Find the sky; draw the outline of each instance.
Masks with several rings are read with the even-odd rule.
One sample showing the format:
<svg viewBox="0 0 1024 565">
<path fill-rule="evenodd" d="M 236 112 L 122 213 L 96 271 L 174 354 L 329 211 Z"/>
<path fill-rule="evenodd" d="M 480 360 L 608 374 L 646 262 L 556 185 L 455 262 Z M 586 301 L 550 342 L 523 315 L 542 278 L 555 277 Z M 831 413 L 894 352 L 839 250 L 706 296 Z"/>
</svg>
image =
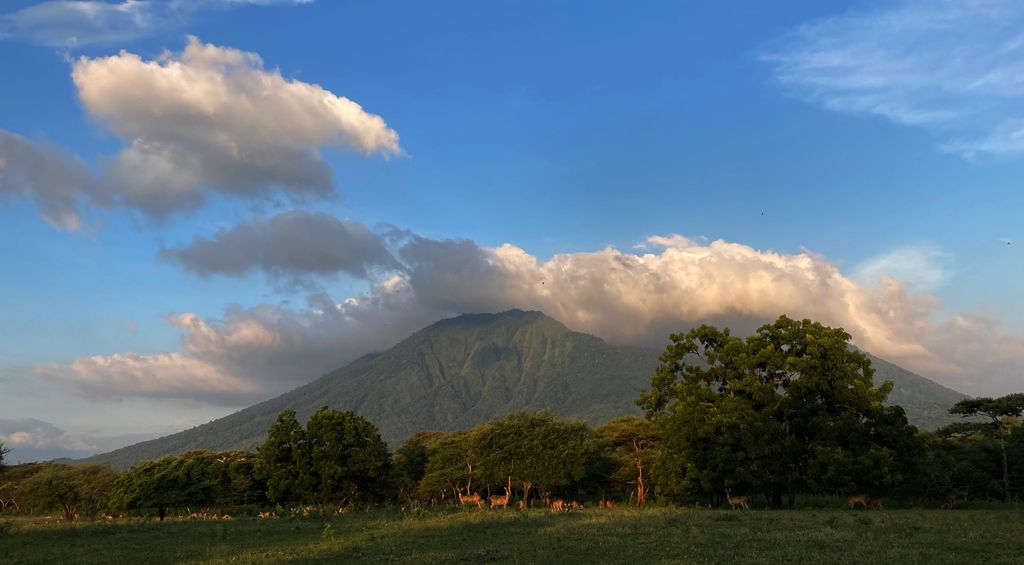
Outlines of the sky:
<svg viewBox="0 0 1024 565">
<path fill-rule="evenodd" d="M 382 350 L 438 319 L 468 312 L 535 309 L 614 343 L 663 346 L 669 333 L 707 322 L 748 330 L 783 313 L 846 328 L 857 346 L 971 396 L 1024 391 L 1024 190 L 1024 5 L 1008 0 L 704 2 L 374 2 L 311 0 L 6 1 L 0 9 L 0 433 L 16 460 L 83 455 L 192 427 L 296 387 L 371 351 Z"/>
</svg>

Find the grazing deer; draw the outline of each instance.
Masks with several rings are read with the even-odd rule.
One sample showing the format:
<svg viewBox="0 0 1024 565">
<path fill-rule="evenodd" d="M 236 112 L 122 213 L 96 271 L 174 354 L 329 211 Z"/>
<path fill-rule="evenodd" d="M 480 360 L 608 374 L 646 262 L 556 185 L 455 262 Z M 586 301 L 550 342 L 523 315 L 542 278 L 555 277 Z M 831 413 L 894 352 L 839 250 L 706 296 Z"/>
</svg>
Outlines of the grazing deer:
<svg viewBox="0 0 1024 565">
<path fill-rule="evenodd" d="M 266 511 L 268 512 L 259 512 L 259 518 L 262 519 L 274 518 L 275 517 L 275 512 L 271 511 Z"/>
<path fill-rule="evenodd" d="M 616 504 L 615 501 L 611 500 L 606 500 L 602 499 L 599 503 L 599 508 L 614 508 Z"/>
<path fill-rule="evenodd" d="M 731 496 L 731 489 L 725 489 L 727 500 L 733 510 L 738 506 L 744 509 L 749 509 L 749 498 L 746 496 Z"/>
<path fill-rule="evenodd" d="M 482 497 L 478 494 L 471 494 L 463 495 L 460 489 L 456 488 L 455 491 L 458 497 L 459 501 L 461 505 L 471 504 L 475 504 L 478 508 L 482 508 L 484 503 Z M 469 487 L 467 484 L 467 492 L 469 491 Z"/>
<path fill-rule="evenodd" d="M 567 510 L 565 503 L 562 499 L 555 499 L 551 501 L 549 508 L 551 512 L 562 512 Z"/>
<path fill-rule="evenodd" d="M 872 496 L 867 499 L 866 508 L 868 509 L 883 510 L 883 501 L 881 497 L 877 496 Z"/>
<path fill-rule="evenodd" d="M 232 520 L 232 518 L 230 515 L 226 514 L 224 514 L 221 519 L 224 520 Z"/>
<path fill-rule="evenodd" d="M 867 496 L 863 494 L 854 494 L 847 497 L 844 507 L 847 509 L 852 509 L 859 505 L 863 508 L 867 508 Z"/>
<path fill-rule="evenodd" d="M 512 492 L 506 485 L 504 497 L 497 494 L 493 494 L 488 497 L 487 501 L 490 505 L 490 510 L 494 510 L 496 507 L 509 508 L 509 500 L 512 496 Z"/>
<path fill-rule="evenodd" d="M 571 509 L 582 509 L 583 505 L 576 500 L 572 500 L 568 505 Z"/>
<path fill-rule="evenodd" d="M 955 495 L 950 495 L 946 497 L 945 502 L 942 507 L 944 509 L 952 510 L 955 506 L 957 502 L 957 499 Z"/>
</svg>

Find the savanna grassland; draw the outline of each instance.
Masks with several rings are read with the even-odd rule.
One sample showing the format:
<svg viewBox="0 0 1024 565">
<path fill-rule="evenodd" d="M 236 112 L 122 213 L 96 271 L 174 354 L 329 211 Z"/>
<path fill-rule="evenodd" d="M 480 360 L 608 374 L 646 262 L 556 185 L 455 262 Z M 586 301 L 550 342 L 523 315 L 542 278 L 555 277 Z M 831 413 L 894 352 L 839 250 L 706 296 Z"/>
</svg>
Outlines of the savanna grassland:
<svg viewBox="0 0 1024 565">
<path fill-rule="evenodd" d="M 1007 564 L 1024 562 L 1024 512 L 1009 510 L 919 510 L 851 511 L 829 510 L 767 511 L 692 510 L 677 508 L 589 510 L 558 514 L 541 511 L 439 511 L 406 513 L 378 511 L 320 518 L 238 519 L 227 521 L 160 521 L 139 519 L 110 523 L 44 523 L 38 519 L 20 519 L 0 528 L 0 561 L 8 565 L 38 563 L 378 563 L 680 563 L 898 563 L 919 564 L 962 563 Z"/>
</svg>

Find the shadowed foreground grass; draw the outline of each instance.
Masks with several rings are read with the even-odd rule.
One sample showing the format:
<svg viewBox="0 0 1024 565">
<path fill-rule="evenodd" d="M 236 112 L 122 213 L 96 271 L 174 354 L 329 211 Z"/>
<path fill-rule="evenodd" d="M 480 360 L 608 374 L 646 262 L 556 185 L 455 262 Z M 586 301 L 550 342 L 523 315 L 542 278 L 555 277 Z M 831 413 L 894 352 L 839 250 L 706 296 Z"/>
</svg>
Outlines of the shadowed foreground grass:
<svg viewBox="0 0 1024 565">
<path fill-rule="evenodd" d="M 986 565 L 1024 563 L 1024 513 L 1010 510 L 988 511 L 897 510 L 876 512 L 826 510 L 782 512 L 689 510 L 682 509 L 606 510 L 589 509 L 573 513 L 460 511 L 402 514 L 382 511 L 316 519 L 239 520 L 215 522 L 156 522 L 47 524 L 22 519 L 0 528 L 0 562 L 10 565 L 28 563 L 365 563 L 592 562 L 615 563 L 884 563 L 982 563 Z"/>
</svg>

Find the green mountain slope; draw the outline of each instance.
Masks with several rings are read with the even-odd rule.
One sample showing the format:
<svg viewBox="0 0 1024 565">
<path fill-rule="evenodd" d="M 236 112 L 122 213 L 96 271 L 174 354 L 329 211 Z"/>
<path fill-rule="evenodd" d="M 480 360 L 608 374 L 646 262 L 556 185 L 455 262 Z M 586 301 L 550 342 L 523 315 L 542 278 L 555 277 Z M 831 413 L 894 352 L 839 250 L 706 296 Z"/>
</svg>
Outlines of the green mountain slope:
<svg viewBox="0 0 1024 565">
<path fill-rule="evenodd" d="M 125 447 L 90 459 L 122 468 L 143 460 L 194 449 L 226 450 L 255 448 L 262 440 L 270 424 L 283 409 L 294 409 L 302 420 L 322 406 L 355 411 L 376 424 L 393 448 L 418 430 L 461 430 L 516 410 L 542 410 L 596 424 L 624 415 L 640 413 L 633 401 L 649 383 L 659 352 L 652 349 L 613 346 L 592 335 L 575 332 L 541 313 L 513 310 L 498 314 L 465 315 L 440 321 L 418 332 L 386 352 L 362 358 L 311 383 L 280 396 L 203 425 L 165 437 Z M 874 357 L 877 370 L 876 380 L 892 379 L 896 385 L 891 399 L 905 406 L 911 421 L 928 428 L 945 422 L 941 414 L 962 395 Z"/>
</svg>

